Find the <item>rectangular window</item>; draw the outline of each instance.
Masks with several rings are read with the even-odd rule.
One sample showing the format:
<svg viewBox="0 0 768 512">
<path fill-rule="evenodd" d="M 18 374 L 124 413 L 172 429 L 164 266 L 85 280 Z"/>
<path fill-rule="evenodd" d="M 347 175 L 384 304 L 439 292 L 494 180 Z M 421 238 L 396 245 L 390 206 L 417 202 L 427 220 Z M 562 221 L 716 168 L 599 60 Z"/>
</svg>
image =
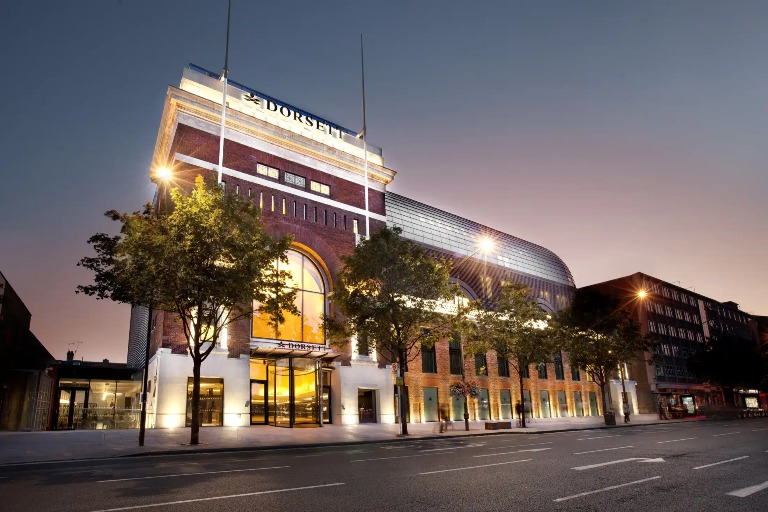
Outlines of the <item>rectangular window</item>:
<svg viewBox="0 0 768 512">
<path fill-rule="evenodd" d="M 666 336 L 668 334 L 667 330 L 667 326 L 664 324 L 659 324 L 659 332 L 664 335 Z"/>
<path fill-rule="evenodd" d="M 689 312 L 685 311 L 684 314 L 685 319 L 687 322 L 691 322 L 692 321 L 691 316 Z"/>
<path fill-rule="evenodd" d="M 357 341 L 357 351 L 358 355 L 365 356 L 370 356 L 370 345 L 366 337 L 361 336 Z"/>
<path fill-rule="evenodd" d="M 520 367 L 520 372 L 523 378 L 529 379 L 530 377 L 529 365 L 527 364 L 521 364 Z"/>
<path fill-rule="evenodd" d="M 546 363 L 539 363 L 537 368 L 538 372 L 538 375 L 539 379 L 547 379 L 547 368 Z"/>
<path fill-rule="evenodd" d="M 293 217 L 295 218 L 297 215 L 297 205 L 296 201 L 293 201 Z"/>
<path fill-rule="evenodd" d="M 547 390 L 541 390 L 540 393 L 541 418 L 547 418 L 551 417 L 551 407 L 549 393 Z"/>
<path fill-rule="evenodd" d="M 334 211 L 333 216 L 333 227 L 336 228 L 337 228 L 337 215 Z"/>
<path fill-rule="evenodd" d="M 557 391 L 558 411 L 558 417 L 568 417 L 569 415 L 567 402 L 566 395 L 565 391 L 559 390 L 561 391 Z"/>
<path fill-rule="evenodd" d="M 324 225 L 327 226 L 328 224 L 328 214 L 327 210 L 324 210 L 323 217 L 324 221 Z"/>
<path fill-rule="evenodd" d="M 330 195 L 330 189 L 328 185 L 324 184 L 311 180 L 310 185 L 311 191 L 319 193 L 328 196 Z"/>
<path fill-rule="evenodd" d="M 462 373 L 463 361 L 462 363 L 460 340 L 449 340 L 449 347 L 450 371 L 451 375 L 461 375 Z"/>
<path fill-rule="evenodd" d="M 307 206 L 305 203 L 303 206 L 303 220 L 307 220 Z"/>
<path fill-rule="evenodd" d="M 263 164 L 257 164 L 257 173 L 261 175 L 266 176 L 270 178 L 277 179 L 279 178 L 279 170 L 275 168 L 267 166 Z"/>
<path fill-rule="evenodd" d="M 236 185 L 235 190 L 235 192 L 238 196 L 239 194 L 239 185 Z"/>
<path fill-rule="evenodd" d="M 284 179 L 285 183 L 296 186 L 301 188 L 305 188 L 306 184 L 305 178 L 291 173 L 285 172 L 284 175 Z"/>
<path fill-rule="evenodd" d="M 318 221 L 318 208 L 316 207 L 314 207 L 313 212 L 313 220 L 316 224 Z"/>
<path fill-rule="evenodd" d="M 499 377 L 510 377 L 509 366 L 507 359 L 502 357 L 497 357 L 498 365 L 498 373 Z"/>
<path fill-rule="evenodd" d="M 648 322 L 649 330 L 650 332 L 655 333 L 657 332 L 656 322 L 652 321 L 650 321 Z"/>
<path fill-rule="evenodd" d="M 556 376 L 555 378 L 558 380 L 565 380 L 564 373 L 564 369 L 562 359 L 562 354 L 557 354 L 554 358 L 554 364 Z"/>
<path fill-rule="evenodd" d="M 200 426 L 219 426 L 223 425 L 223 391 L 224 383 L 222 378 L 200 378 L 200 400 L 199 404 Z M 189 376 L 188 381 L 188 390 L 186 414 L 186 426 L 191 426 L 192 416 L 192 400 L 193 378 Z"/>
<path fill-rule="evenodd" d="M 669 335 L 672 337 L 677 337 L 677 331 L 675 327 L 673 326 L 669 326 Z"/>
<path fill-rule="evenodd" d="M 271 211 L 275 212 L 275 196 L 273 195 L 271 195 Z"/>
<path fill-rule="evenodd" d="M 674 315 L 673 310 L 670 306 L 666 305 L 665 308 L 666 316 L 671 317 L 675 316 Z"/>
<path fill-rule="evenodd" d="M 652 312 L 653 310 L 653 305 L 652 301 L 648 300 L 646 300 L 645 303 L 645 307 L 648 312 Z"/>
<path fill-rule="evenodd" d="M 702 343 L 703 343 L 703 338 L 702 334 L 697 332 L 696 335 L 696 341 Z"/>
<path fill-rule="evenodd" d="M 353 233 L 355 234 L 359 234 L 358 221 L 357 219 L 353 219 Z"/>
<path fill-rule="evenodd" d="M 248 191 L 248 197 L 251 197 L 252 193 L 252 190 L 249 186 Z"/>
<path fill-rule="evenodd" d="M 263 210 L 263 192 L 260 191 L 259 194 L 259 208 Z"/>
<path fill-rule="evenodd" d="M 571 377 L 573 381 L 580 381 L 580 373 L 578 368 L 572 365 L 571 364 L 570 370 L 571 368 Z"/>
<path fill-rule="evenodd" d="M 435 347 L 426 348 L 426 347 L 421 346 L 422 366 L 422 373 L 437 373 L 437 368 Z"/>
<path fill-rule="evenodd" d="M 474 361 L 475 359 L 475 374 L 479 376 L 487 376 L 488 374 L 487 365 L 486 354 L 482 353 L 478 354 L 475 354 Z"/>
<path fill-rule="evenodd" d="M 658 377 L 660 377 L 664 375 L 664 369 L 662 365 L 655 365 L 656 375 Z"/>
</svg>

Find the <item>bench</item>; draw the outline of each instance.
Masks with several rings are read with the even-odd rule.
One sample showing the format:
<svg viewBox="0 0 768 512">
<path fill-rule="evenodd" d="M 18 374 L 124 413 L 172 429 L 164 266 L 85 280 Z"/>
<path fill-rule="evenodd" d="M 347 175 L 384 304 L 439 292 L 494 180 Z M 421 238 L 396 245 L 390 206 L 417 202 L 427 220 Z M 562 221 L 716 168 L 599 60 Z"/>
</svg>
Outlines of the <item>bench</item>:
<svg viewBox="0 0 768 512">
<path fill-rule="evenodd" d="M 499 430 L 499 423 L 497 422 L 485 422 L 485 430 Z"/>
</svg>

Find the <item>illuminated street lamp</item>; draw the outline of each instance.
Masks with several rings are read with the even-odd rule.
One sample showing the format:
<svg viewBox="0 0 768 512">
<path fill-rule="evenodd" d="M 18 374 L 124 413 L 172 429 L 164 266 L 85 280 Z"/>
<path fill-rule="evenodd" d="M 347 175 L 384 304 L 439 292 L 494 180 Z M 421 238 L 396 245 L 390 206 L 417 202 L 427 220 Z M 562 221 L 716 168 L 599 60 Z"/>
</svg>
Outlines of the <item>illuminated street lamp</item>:
<svg viewBox="0 0 768 512">
<path fill-rule="evenodd" d="M 139 446 L 144 446 L 145 439 L 148 391 L 148 368 L 152 327 L 153 305 L 151 301 L 147 306 L 148 311 L 146 341 L 145 350 L 141 405 L 139 432 Z M 155 215 L 159 214 L 157 210 L 159 203 L 159 188 L 161 184 L 166 184 L 172 179 L 172 172 L 170 168 L 164 166 L 155 170 L 154 176 L 158 181 L 158 193 L 156 196 Z"/>
</svg>

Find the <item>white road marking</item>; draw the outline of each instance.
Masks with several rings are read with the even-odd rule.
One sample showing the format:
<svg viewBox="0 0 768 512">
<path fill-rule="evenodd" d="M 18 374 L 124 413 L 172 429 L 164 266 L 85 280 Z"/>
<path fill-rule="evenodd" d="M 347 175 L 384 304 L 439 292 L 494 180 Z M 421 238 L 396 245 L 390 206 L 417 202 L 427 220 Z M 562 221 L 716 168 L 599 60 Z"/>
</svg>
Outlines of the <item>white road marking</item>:
<svg viewBox="0 0 768 512">
<path fill-rule="evenodd" d="M 668 443 L 683 441 L 697 439 L 696 437 L 692 437 L 690 438 L 685 438 L 672 440 L 662 441 L 657 442 L 657 444 L 661 444 Z"/>
<path fill-rule="evenodd" d="M 438 453 L 423 453 L 411 455 L 400 456 L 382 457 L 378 458 L 362 459 L 358 459 L 352 460 L 349 462 L 362 462 L 371 461 L 386 460 L 406 458 L 420 457 L 434 455 L 442 455 L 451 452 L 442 452 Z"/>
<path fill-rule="evenodd" d="M 762 428 L 760 429 L 752 429 L 753 432 L 758 431 L 763 431 L 768 430 L 768 428 Z"/>
<path fill-rule="evenodd" d="M 594 437 L 577 439 L 577 441 L 590 440 L 601 439 L 605 438 L 620 437 L 620 435 L 616 435 L 600 436 Z"/>
<path fill-rule="evenodd" d="M 418 473 L 420 475 L 425 475 L 439 473 L 456 471 L 472 469 L 503 465 L 530 461 L 533 459 L 527 459 L 523 460 L 511 461 L 506 462 L 489 464 L 483 465 L 464 467 L 433 471 Z"/>
<path fill-rule="evenodd" d="M 756 485 L 737 490 L 727 493 L 729 495 L 739 497 L 746 497 L 757 492 L 768 488 L 768 481 L 761 484 Z"/>
<path fill-rule="evenodd" d="M 607 491 L 628 486 L 642 483 L 661 478 L 660 476 L 653 477 L 608 487 L 596 490 L 590 491 L 585 492 L 570 496 L 554 499 L 555 502 L 560 502 L 593 494 Z"/>
<path fill-rule="evenodd" d="M 175 474 L 150 476 L 136 477 L 102 480 L 96 482 L 99 483 L 105 483 L 126 481 L 143 480 L 161 478 L 165 478 L 189 476 L 193 476 L 228 473 L 256 471 L 272 469 L 279 469 L 288 468 L 291 466 L 277 466 L 275 467 L 249 468 L 245 469 L 224 470 L 218 471 L 202 472 Z"/>
<path fill-rule="evenodd" d="M 126 510 L 132 510 L 144 508 L 159 507 L 181 504 L 224 499 L 245 497 L 295 491 L 345 485 L 345 483 L 332 483 L 319 485 L 280 489 L 239 494 L 200 498 L 160 503 L 130 506 L 99 510 L 93 512 L 114 512 Z"/>
<path fill-rule="evenodd" d="M 627 458 L 618 460 L 595 464 L 584 466 L 574 467 L 570 469 L 579 471 L 592 469 L 605 466 L 627 462 L 633 461 L 644 462 L 664 462 L 664 458 Z"/>
<path fill-rule="evenodd" d="M 488 454 L 476 455 L 472 457 L 482 457 L 499 456 L 512 454 L 526 452 L 534 452 L 545 451 L 553 448 L 548 447 L 546 448 L 541 448 L 527 449 L 519 450 L 511 452 L 507 452 Z"/>
<path fill-rule="evenodd" d="M 740 457 L 727 460 L 709 464 L 696 467 L 692 468 L 695 470 L 706 468 L 726 463 L 740 460 L 748 458 L 750 456 L 744 456 Z"/>
<path fill-rule="evenodd" d="M 623 449 L 632 448 L 634 447 L 630 445 L 631 446 L 626 446 L 610 448 L 594 450 L 574 453 L 574 455 L 593 453 Z"/>
<path fill-rule="evenodd" d="M 553 442 L 544 442 L 540 443 L 524 444 L 518 445 L 514 445 L 495 447 L 488 447 L 488 449 L 503 449 L 514 448 L 530 446 L 538 446 L 542 445 L 553 444 Z"/>
<path fill-rule="evenodd" d="M 473 444 L 461 446 L 448 447 L 442 448 L 437 448 L 420 450 L 420 452 L 426 452 L 441 451 L 459 449 L 465 448 L 469 448 L 483 446 L 486 444 L 484 443 L 481 443 L 477 444 Z"/>
<path fill-rule="evenodd" d="M 714 434 L 713 437 L 722 436 L 738 434 L 742 433 L 740 432 L 729 432 L 731 433 Z"/>
</svg>

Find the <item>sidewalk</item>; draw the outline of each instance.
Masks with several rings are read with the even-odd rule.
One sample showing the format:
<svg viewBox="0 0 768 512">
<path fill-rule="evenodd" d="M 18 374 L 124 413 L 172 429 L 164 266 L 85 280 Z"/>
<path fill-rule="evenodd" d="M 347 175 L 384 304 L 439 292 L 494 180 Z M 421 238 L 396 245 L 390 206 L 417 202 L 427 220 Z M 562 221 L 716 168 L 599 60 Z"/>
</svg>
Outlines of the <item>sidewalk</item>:
<svg viewBox="0 0 768 512">
<path fill-rule="evenodd" d="M 107 430 L 35 432 L 0 432 L 0 464 L 6 464 L 90 459 L 147 454 L 240 450 L 400 441 L 398 424 L 363 424 L 359 425 L 326 425 L 321 428 L 284 428 L 268 426 L 228 427 L 201 427 L 200 437 L 201 445 L 189 446 L 190 428 L 167 429 L 147 429 L 144 447 L 138 447 L 138 430 Z M 438 423 L 414 423 L 408 425 L 409 439 L 436 438 L 461 436 L 527 434 L 601 428 L 626 428 L 643 425 L 697 421 L 703 418 L 694 418 L 683 420 L 659 420 L 657 415 L 633 415 L 631 424 L 622 424 L 622 418 L 618 417 L 616 426 L 606 427 L 602 417 L 556 418 L 527 420 L 529 426 L 525 429 L 513 426 L 513 430 L 485 431 L 483 421 L 470 422 L 470 432 L 464 431 L 464 422 L 453 422 L 454 428 L 443 434 L 438 433 Z"/>
</svg>

